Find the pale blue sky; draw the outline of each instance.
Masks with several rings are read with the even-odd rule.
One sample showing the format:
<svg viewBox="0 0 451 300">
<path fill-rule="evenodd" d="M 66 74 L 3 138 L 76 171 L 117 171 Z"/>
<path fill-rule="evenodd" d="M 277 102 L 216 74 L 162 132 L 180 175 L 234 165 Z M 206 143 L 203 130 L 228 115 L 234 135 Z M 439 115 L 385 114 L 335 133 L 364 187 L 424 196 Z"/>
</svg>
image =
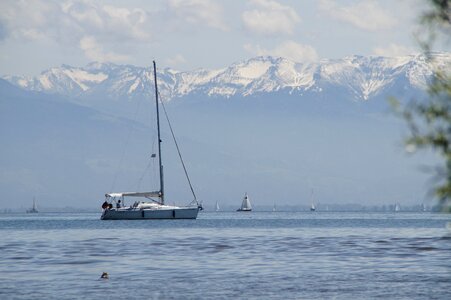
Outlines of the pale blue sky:
<svg viewBox="0 0 451 300">
<path fill-rule="evenodd" d="M 161 67 L 170 67 L 180 70 L 191 70 L 199 68 L 220 68 L 235 62 L 259 55 L 283 56 L 301 62 L 313 61 L 324 58 L 340 58 L 351 54 L 395 56 L 419 52 L 413 36 L 424 1 L 416 0 L 385 1 L 339 0 L 240 0 L 225 1 L 205 0 L 105 0 L 101 1 L 79 0 L 46 1 L 42 0 L 26 1 L 7 0 L 0 3 L 0 75 L 36 75 L 45 69 L 63 64 L 83 66 L 92 61 L 104 61 L 148 67 L 155 58 Z"/>
</svg>

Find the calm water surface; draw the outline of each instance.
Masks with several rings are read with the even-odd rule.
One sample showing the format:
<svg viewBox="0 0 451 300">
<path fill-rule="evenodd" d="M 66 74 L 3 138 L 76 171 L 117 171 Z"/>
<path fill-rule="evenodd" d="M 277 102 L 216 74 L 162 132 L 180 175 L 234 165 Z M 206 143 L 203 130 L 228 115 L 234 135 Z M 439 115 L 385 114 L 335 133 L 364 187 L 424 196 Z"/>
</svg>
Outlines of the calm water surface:
<svg viewBox="0 0 451 300">
<path fill-rule="evenodd" d="M 387 213 L 255 212 L 249 213 L 227 212 L 201 212 L 196 220 L 100 221 L 100 214 L 0 214 L 0 299 L 232 299 L 372 299 L 376 298 L 399 299 L 450 299 L 451 283 L 451 231 L 446 228 L 451 219 L 450 215 L 423 213 Z M 109 272 L 110 280 L 100 280 L 101 272 Z"/>
</svg>

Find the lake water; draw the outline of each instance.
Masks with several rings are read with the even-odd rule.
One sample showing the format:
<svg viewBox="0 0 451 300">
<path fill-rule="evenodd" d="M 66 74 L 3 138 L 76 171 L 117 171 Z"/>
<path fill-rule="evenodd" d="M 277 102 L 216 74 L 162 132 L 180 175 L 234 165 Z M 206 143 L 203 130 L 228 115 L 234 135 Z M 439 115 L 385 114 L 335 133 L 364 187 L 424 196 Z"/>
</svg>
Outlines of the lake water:
<svg viewBox="0 0 451 300">
<path fill-rule="evenodd" d="M 197 220 L 100 221 L 100 214 L 0 214 L 0 299 L 266 299 L 451 299 L 451 233 L 447 226 L 451 219 L 451 215 L 424 213 L 261 212 L 244 213 L 231 212 L 201 212 Z M 101 272 L 108 272 L 110 279 L 100 279 Z"/>
</svg>

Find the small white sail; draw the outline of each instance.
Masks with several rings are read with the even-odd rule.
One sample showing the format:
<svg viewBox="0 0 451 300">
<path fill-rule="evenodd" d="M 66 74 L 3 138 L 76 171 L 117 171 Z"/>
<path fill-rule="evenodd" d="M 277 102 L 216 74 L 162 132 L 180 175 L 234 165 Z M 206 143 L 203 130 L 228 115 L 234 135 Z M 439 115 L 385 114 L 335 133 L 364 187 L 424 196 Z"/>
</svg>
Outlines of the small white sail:
<svg viewBox="0 0 451 300">
<path fill-rule="evenodd" d="M 316 209 L 315 205 L 313 204 L 315 203 L 312 203 L 310 209 L 311 211 L 315 211 Z"/>
<path fill-rule="evenodd" d="M 252 209 L 252 208 L 249 197 L 248 196 L 246 192 L 242 202 L 241 207 L 236 211 L 251 211 Z"/>
<path fill-rule="evenodd" d="M 427 210 L 426 206 L 423 202 L 421 206 L 421 211 L 426 212 Z"/>
<path fill-rule="evenodd" d="M 310 211 L 315 211 L 316 209 L 313 198 L 313 193 L 314 195 L 313 188 L 311 191 L 310 201 L 311 199 L 311 204 Z"/>
<path fill-rule="evenodd" d="M 216 201 L 216 206 L 215 211 L 219 211 L 220 209 L 218 201 Z"/>
</svg>

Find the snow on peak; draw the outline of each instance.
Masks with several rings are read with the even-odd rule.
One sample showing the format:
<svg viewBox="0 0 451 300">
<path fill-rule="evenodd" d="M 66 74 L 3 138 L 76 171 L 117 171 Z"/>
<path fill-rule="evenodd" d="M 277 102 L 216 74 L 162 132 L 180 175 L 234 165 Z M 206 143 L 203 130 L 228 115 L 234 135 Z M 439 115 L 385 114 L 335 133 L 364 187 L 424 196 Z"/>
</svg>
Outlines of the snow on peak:
<svg viewBox="0 0 451 300">
<path fill-rule="evenodd" d="M 255 79 L 260 77 L 265 74 L 268 70 L 274 63 L 269 59 L 260 59 L 256 58 L 258 59 L 253 59 L 236 64 L 233 66 L 234 74 L 239 77 L 249 79 Z"/>
</svg>

